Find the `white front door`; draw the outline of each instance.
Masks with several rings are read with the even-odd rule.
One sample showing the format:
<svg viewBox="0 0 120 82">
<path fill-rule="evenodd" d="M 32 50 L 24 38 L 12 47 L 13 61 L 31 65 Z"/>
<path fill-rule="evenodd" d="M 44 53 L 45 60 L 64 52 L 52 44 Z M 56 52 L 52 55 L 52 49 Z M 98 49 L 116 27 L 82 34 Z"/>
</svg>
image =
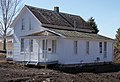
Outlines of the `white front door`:
<svg viewBox="0 0 120 82">
<path fill-rule="evenodd" d="M 48 43 L 46 39 L 42 40 L 42 57 L 44 60 L 45 61 L 46 61 L 47 55 L 47 43 Z"/>
</svg>

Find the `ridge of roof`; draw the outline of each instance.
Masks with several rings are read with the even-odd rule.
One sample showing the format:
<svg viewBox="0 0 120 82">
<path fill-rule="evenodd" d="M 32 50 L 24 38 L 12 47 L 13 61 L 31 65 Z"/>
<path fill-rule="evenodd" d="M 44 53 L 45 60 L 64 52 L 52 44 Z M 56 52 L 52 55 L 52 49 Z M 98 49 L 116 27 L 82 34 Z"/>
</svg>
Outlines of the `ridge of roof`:
<svg viewBox="0 0 120 82">
<path fill-rule="evenodd" d="M 41 8 L 29 5 L 24 5 L 27 7 L 33 7 L 33 8 L 45 10 L 54 12 L 57 13 L 53 10 L 50 10 L 45 8 Z M 81 17 L 79 15 L 75 14 L 68 13 L 62 12 L 58 12 L 61 13 L 71 15 Z"/>
</svg>

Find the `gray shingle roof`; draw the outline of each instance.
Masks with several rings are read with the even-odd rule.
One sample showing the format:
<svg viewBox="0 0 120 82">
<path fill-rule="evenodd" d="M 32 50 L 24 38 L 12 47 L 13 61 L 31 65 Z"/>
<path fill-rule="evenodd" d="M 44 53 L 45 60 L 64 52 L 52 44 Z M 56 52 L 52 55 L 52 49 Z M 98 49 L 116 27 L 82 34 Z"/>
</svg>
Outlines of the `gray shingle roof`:
<svg viewBox="0 0 120 82">
<path fill-rule="evenodd" d="M 72 31 L 68 30 L 70 31 L 66 30 L 52 29 L 48 29 L 50 30 L 46 30 L 41 32 L 33 33 L 25 36 L 59 36 L 64 37 L 62 36 L 69 38 L 74 38 L 85 39 L 98 40 L 102 41 L 103 40 L 108 40 L 113 41 L 113 39 L 97 34 L 89 33 L 78 32 L 76 31 Z"/>
<path fill-rule="evenodd" d="M 65 13 L 61 13 L 61 12 L 58 13 L 54 11 L 50 10 L 43 9 L 30 6 L 27 6 L 26 4 L 26 6 L 37 18 L 42 24 L 46 24 L 59 26 L 63 26 L 65 29 L 65 25 L 66 27 L 70 27 L 66 29 L 73 29 L 74 25 L 74 21 L 76 21 L 76 28 L 79 29 L 84 29 L 87 31 L 85 32 L 90 32 L 90 31 L 94 32 L 95 31 L 92 27 L 88 26 L 89 25 L 85 22 L 87 21 L 85 21 L 79 16 Z M 58 28 L 61 29 L 63 28 Z"/>
<path fill-rule="evenodd" d="M 81 38 L 87 39 L 100 40 L 114 40 L 112 39 L 98 34 L 89 33 L 86 33 L 74 31 L 63 30 L 53 29 L 49 29 L 64 36 L 68 37 Z"/>
</svg>

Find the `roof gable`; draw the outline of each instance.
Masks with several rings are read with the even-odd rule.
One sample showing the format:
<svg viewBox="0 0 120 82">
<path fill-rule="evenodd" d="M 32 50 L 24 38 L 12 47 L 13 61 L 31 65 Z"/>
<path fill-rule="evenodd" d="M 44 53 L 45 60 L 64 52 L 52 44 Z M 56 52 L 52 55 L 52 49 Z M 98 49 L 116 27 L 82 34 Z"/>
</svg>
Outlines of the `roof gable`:
<svg viewBox="0 0 120 82">
<path fill-rule="evenodd" d="M 35 15 L 34 15 L 25 5 L 14 19 L 12 22 L 11 26 L 9 27 L 15 27 L 13 26 L 17 23 L 16 22 L 20 21 L 20 17 L 21 19 L 26 12 L 27 12 L 31 14 L 31 16 L 33 16 L 41 25 L 41 23 Z"/>
<path fill-rule="evenodd" d="M 92 27 L 88 26 L 89 25 L 85 22 L 87 21 L 84 21 L 80 16 L 64 13 L 58 12 L 60 13 L 51 10 L 43 9 L 30 6 L 27 6 L 26 4 L 26 6 L 36 17 L 41 23 L 45 25 L 45 24 L 48 25 L 53 25 L 57 27 L 58 26 L 62 26 L 64 28 L 69 27 L 66 29 L 70 29 L 74 30 L 74 21 L 76 21 L 76 28 L 79 29 L 85 29 L 86 32 L 94 32 L 95 31 Z M 63 28 L 58 28 L 61 29 Z"/>
</svg>

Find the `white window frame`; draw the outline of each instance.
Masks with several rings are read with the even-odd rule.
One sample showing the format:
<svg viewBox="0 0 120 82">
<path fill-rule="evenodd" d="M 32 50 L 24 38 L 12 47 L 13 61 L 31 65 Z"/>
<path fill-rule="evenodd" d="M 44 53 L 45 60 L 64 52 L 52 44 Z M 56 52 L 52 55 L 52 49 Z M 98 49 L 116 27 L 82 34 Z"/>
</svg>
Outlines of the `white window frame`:
<svg viewBox="0 0 120 82">
<path fill-rule="evenodd" d="M 88 40 L 86 43 L 86 53 L 89 54 L 90 53 L 89 46 L 90 48 L 90 44 Z"/>
<path fill-rule="evenodd" d="M 74 43 L 74 54 L 77 55 L 78 53 L 78 41 L 75 40 Z"/>
<path fill-rule="evenodd" d="M 21 38 L 21 52 L 24 52 L 24 47 L 25 49 L 24 42 L 25 42 L 24 38 Z"/>
<path fill-rule="evenodd" d="M 57 47 L 57 41 L 56 40 L 52 40 L 52 53 L 56 53 Z"/>
</svg>

